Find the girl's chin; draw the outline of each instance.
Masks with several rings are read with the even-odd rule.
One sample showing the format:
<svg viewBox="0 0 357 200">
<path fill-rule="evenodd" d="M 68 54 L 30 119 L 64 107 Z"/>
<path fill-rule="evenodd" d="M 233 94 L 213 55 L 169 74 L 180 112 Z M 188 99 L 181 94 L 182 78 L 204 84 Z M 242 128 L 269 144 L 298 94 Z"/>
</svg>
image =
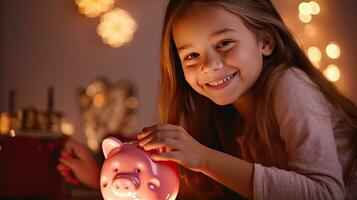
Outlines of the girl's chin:
<svg viewBox="0 0 357 200">
<path fill-rule="evenodd" d="M 228 105 L 233 103 L 235 101 L 228 99 L 211 99 L 214 103 L 220 106 L 223 106 Z"/>
</svg>

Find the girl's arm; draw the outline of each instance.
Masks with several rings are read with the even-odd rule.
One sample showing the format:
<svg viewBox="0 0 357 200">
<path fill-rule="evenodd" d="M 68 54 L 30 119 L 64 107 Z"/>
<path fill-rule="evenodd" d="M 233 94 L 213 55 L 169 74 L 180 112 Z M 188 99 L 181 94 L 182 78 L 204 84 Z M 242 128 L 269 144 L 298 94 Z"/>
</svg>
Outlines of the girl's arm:
<svg viewBox="0 0 357 200">
<path fill-rule="evenodd" d="M 274 92 L 274 110 L 279 128 L 280 137 L 283 142 L 287 157 L 283 159 L 286 165 L 283 170 L 275 167 L 268 167 L 258 164 L 254 164 L 253 187 L 254 199 L 258 200 L 265 199 L 344 199 L 345 192 L 342 167 L 338 156 L 336 143 L 338 144 L 339 135 L 344 133 L 340 132 L 335 135 L 334 130 L 336 126 L 334 122 L 333 109 L 322 94 L 306 75 L 300 70 L 292 68 L 286 71 L 277 83 L 277 86 Z"/>
<path fill-rule="evenodd" d="M 166 160 L 174 161 L 185 167 L 195 171 L 201 172 L 212 178 L 234 191 L 247 198 L 252 198 L 252 184 L 253 164 L 224 153 L 211 149 L 199 143 L 188 134 L 182 127 L 169 124 L 162 124 L 145 128 L 142 133 L 138 135 L 139 143 L 145 150 L 149 150 L 161 148 L 168 148 L 162 153 L 152 155 L 152 159 L 158 161 L 168 161 Z"/>
<path fill-rule="evenodd" d="M 208 148 L 206 158 L 201 167 L 201 172 L 234 191 L 251 200 L 253 196 L 253 164 L 225 153 L 211 149 Z"/>
</svg>

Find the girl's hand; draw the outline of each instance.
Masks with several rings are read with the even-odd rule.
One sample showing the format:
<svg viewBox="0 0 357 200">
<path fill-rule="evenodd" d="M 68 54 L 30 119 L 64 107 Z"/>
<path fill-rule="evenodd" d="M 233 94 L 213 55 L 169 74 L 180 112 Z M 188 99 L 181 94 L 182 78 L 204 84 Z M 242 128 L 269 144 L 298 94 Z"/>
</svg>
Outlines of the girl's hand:
<svg viewBox="0 0 357 200">
<path fill-rule="evenodd" d="M 166 149 L 163 151 L 159 151 L 159 153 L 151 155 L 151 158 L 156 161 L 172 161 L 176 162 L 185 167 L 195 171 L 200 171 L 205 164 L 208 153 L 209 148 L 206 147 L 198 142 L 183 129 L 182 127 L 174 125 L 168 124 L 163 124 L 159 125 L 155 125 L 148 127 L 144 128 L 142 132 L 138 136 L 139 142 L 139 146 L 143 147 L 147 151 L 157 149 Z"/>
<path fill-rule="evenodd" d="M 88 147 L 72 139 L 65 142 L 64 147 L 61 152 L 60 160 L 60 164 L 58 164 L 57 169 L 65 179 L 69 182 L 74 184 L 78 184 L 81 182 L 85 185 L 93 189 L 100 189 L 99 186 L 100 172 L 101 168 L 95 159 L 94 156 Z"/>
</svg>

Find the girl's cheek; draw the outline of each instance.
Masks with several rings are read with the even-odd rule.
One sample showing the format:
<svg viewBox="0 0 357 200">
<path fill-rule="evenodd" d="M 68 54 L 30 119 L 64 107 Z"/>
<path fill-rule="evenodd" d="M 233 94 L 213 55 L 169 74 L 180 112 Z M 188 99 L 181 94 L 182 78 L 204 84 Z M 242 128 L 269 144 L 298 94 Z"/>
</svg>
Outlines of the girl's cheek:
<svg viewBox="0 0 357 200">
<path fill-rule="evenodd" d="M 186 81 L 190 84 L 195 81 L 195 79 L 199 78 L 198 77 L 198 74 L 196 73 L 196 69 L 194 69 L 198 67 L 190 66 L 192 67 L 186 67 L 184 70 L 184 74 Z"/>
<path fill-rule="evenodd" d="M 239 49 L 238 47 L 235 47 L 226 52 L 225 56 L 224 54 L 224 59 L 226 64 L 232 66 L 238 66 L 242 64 L 242 54 Z"/>
</svg>

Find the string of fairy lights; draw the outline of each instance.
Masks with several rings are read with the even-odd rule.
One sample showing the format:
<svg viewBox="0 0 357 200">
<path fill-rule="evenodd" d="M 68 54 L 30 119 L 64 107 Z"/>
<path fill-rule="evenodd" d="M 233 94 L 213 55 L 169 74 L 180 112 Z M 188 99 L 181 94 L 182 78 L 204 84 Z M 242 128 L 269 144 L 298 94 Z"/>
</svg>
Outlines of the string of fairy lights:
<svg viewBox="0 0 357 200">
<path fill-rule="evenodd" d="M 100 17 L 100 23 L 97 28 L 97 34 L 101 37 L 103 42 L 109 45 L 114 48 L 120 47 L 130 42 L 133 38 L 134 34 L 137 29 L 137 24 L 128 11 L 120 8 L 115 8 L 115 4 L 116 0 L 74 0 L 77 5 L 80 13 L 90 18 Z"/>
<path fill-rule="evenodd" d="M 320 69 L 328 80 L 333 82 L 337 82 L 340 78 L 341 74 L 339 68 L 336 63 L 338 58 L 340 58 L 341 52 L 339 45 L 335 41 L 330 41 L 321 48 L 317 46 L 311 46 L 307 48 L 307 54 L 312 63 L 319 69 Z M 316 27 L 313 22 L 313 18 L 320 14 L 321 10 L 319 3 L 315 1 L 301 1 L 298 6 L 298 10 L 299 12 L 298 17 L 300 21 L 304 24 L 304 32 L 305 36 L 312 38 L 318 34 L 318 31 Z"/>
</svg>

